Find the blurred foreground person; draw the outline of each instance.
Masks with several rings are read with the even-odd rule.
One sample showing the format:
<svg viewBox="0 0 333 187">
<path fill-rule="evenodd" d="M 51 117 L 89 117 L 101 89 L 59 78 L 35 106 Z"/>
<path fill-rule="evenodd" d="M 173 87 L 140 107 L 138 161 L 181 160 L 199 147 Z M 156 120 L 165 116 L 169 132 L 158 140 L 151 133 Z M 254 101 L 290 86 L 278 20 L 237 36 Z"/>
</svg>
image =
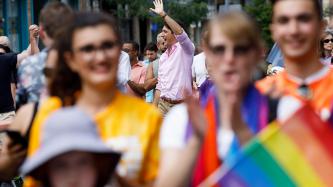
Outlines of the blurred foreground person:
<svg viewBox="0 0 333 187">
<path fill-rule="evenodd" d="M 319 49 L 319 45 L 325 25 L 322 18 L 322 9 L 319 1 L 315 0 L 306 0 L 302 1 L 296 0 L 273 0 L 273 10 L 271 30 L 273 39 L 276 41 L 282 52 L 284 60 L 284 71 L 274 76 L 267 77 L 263 80 L 259 81 L 256 85 L 261 92 L 266 93 L 274 93 L 274 95 L 280 95 L 287 96 L 280 100 L 277 116 L 280 122 L 284 121 L 294 114 L 304 103 L 308 103 L 323 120 L 327 120 L 331 116 L 333 96 L 333 71 L 332 67 L 323 65 L 320 61 Z"/>
<path fill-rule="evenodd" d="M 203 47 L 210 76 L 214 84 L 209 90 L 206 96 L 201 98 L 201 107 L 198 101 L 192 95 L 186 100 L 186 104 L 178 105 L 167 115 L 162 127 L 161 132 L 160 146 L 162 150 L 162 155 L 159 178 L 156 186 L 160 187 L 165 186 L 197 186 L 218 169 L 225 159 L 231 157 L 240 150 L 243 145 L 270 122 L 274 117 L 276 106 L 273 101 L 259 92 L 255 87 L 252 80 L 256 65 L 260 62 L 262 49 L 262 42 L 260 38 L 260 34 L 255 22 L 242 12 L 229 12 L 218 16 L 210 21 L 203 39 Z"/>
<path fill-rule="evenodd" d="M 54 112 L 46 121 L 41 133 L 43 134 L 39 150 L 25 161 L 21 169 L 23 174 L 34 178 L 41 182 L 41 187 L 102 187 L 109 182 L 111 176 L 120 158 L 121 154 L 113 151 L 104 144 L 98 135 L 97 128 L 92 119 L 86 115 L 83 111 L 76 107 L 68 107 Z"/>
<path fill-rule="evenodd" d="M 53 45 L 56 34 L 62 30 L 64 26 L 64 20 L 67 20 L 72 13 L 72 9 L 64 3 L 60 2 L 48 2 L 42 9 L 40 13 L 39 20 L 39 36 L 41 40 L 45 47 L 41 52 L 35 55 L 25 59 L 22 63 L 17 72 L 18 80 L 17 92 L 16 96 L 17 108 L 29 102 L 37 102 L 40 98 L 42 96 L 46 95 L 46 88 L 45 77 L 43 73 L 43 68 L 45 67 L 45 63 L 48 51 L 51 47 Z"/>
<path fill-rule="evenodd" d="M 114 180 L 121 186 L 141 186 L 150 185 L 155 179 L 157 174 L 159 155 L 158 142 L 161 117 L 159 111 L 152 106 L 139 99 L 125 95 L 118 91 L 116 86 L 117 82 L 117 71 L 121 47 L 120 35 L 117 24 L 113 18 L 107 15 L 99 13 L 78 12 L 74 14 L 64 32 L 56 41 L 56 47 L 59 56 L 56 67 L 51 76 L 49 88 L 49 93 L 51 97 L 45 100 L 40 106 L 33 124 L 31 128 L 30 139 L 28 149 L 28 157 L 32 156 L 39 150 L 41 137 L 42 137 L 41 130 L 48 116 L 53 112 L 62 106 L 75 105 L 92 118 L 96 124 L 100 136 L 107 145 L 114 150 L 122 152 L 123 156 L 117 168 L 117 180 Z"/>
<path fill-rule="evenodd" d="M 5 135 L 3 145 L 3 149 L 0 154 L 0 181 L 8 181 L 18 175 L 18 169 L 22 163 L 26 156 L 26 146 L 22 145 L 20 142 L 16 142 L 9 137 Z M 29 103 L 23 106 L 18 110 L 14 120 L 8 127 L 9 130 L 19 132 L 25 141 L 24 142 L 27 146 L 29 143 L 29 135 L 34 122 L 35 122 L 37 113 L 41 104 L 42 104 L 45 98 L 45 97 L 40 100 L 41 101 Z M 46 78 L 46 83 L 49 84 L 49 79 L 52 73 L 54 68 L 55 68 L 58 57 L 57 51 L 53 49 L 50 49 L 47 58 L 43 72 Z"/>
</svg>

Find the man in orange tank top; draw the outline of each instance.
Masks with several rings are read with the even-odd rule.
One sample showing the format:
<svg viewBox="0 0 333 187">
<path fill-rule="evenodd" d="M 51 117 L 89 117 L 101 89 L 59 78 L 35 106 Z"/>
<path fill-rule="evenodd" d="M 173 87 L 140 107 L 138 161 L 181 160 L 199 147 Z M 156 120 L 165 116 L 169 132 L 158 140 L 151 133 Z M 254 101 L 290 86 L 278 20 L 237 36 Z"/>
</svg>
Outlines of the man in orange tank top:
<svg viewBox="0 0 333 187">
<path fill-rule="evenodd" d="M 273 12 L 271 28 L 272 36 L 279 46 L 284 56 L 285 70 L 277 75 L 266 78 L 256 83 L 257 88 L 262 92 L 274 95 L 283 95 L 278 110 L 278 119 L 283 120 L 289 117 L 295 111 L 306 102 L 310 102 L 313 107 L 323 119 L 327 119 L 330 115 L 330 111 L 333 97 L 333 69 L 327 66 L 322 65 L 319 61 L 319 41 L 324 28 L 324 24 L 322 20 L 322 10 L 318 0 L 305 0 L 301 1 L 295 0 L 272 0 Z"/>
</svg>

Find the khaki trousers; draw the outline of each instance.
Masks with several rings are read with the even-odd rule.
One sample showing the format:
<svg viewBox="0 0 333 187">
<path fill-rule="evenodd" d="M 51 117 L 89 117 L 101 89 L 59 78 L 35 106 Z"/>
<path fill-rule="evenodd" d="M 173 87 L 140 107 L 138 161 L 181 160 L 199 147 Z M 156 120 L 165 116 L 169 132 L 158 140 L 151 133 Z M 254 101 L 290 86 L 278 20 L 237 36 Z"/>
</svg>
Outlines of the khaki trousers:
<svg viewBox="0 0 333 187">
<path fill-rule="evenodd" d="M 164 99 L 159 99 L 158 108 L 163 115 L 164 117 L 175 104 L 172 104 L 163 100 Z"/>
</svg>

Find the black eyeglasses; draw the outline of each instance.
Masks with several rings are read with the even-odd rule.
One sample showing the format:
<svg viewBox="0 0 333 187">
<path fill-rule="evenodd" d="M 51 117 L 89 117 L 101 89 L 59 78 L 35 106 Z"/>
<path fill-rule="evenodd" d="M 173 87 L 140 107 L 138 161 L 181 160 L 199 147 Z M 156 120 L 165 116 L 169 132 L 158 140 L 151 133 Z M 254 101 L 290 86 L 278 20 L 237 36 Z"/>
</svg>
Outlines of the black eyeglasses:
<svg viewBox="0 0 333 187">
<path fill-rule="evenodd" d="M 232 50 L 233 50 L 233 52 L 235 56 L 239 56 L 247 54 L 252 48 L 252 46 L 250 45 L 235 45 Z M 210 51 L 214 54 L 217 55 L 224 55 L 227 48 L 225 45 L 219 45 L 215 46 L 209 46 Z"/>
<path fill-rule="evenodd" d="M 326 39 L 322 41 L 325 43 L 329 43 L 329 42 L 333 43 L 333 38 L 331 39 Z"/>
<path fill-rule="evenodd" d="M 119 45 L 119 42 L 109 41 L 105 41 L 98 47 L 97 47 L 92 44 L 87 45 L 79 48 L 78 51 L 85 53 L 94 53 L 98 50 L 107 51 L 114 48 L 115 46 Z"/>
<path fill-rule="evenodd" d="M 98 51 L 100 50 L 100 51 L 104 52 L 105 55 L 109 55 L 113 50 L 116 47 L 120 45 L 119 41 L 103 41 L 100 46 L 96 46 L 92 44 L 89 44 L 85 46 L 79 48 L 73 51 L 77 51 L 81 53 L 85 61 L 89 61 L 93 59 Z"/>
</svg>

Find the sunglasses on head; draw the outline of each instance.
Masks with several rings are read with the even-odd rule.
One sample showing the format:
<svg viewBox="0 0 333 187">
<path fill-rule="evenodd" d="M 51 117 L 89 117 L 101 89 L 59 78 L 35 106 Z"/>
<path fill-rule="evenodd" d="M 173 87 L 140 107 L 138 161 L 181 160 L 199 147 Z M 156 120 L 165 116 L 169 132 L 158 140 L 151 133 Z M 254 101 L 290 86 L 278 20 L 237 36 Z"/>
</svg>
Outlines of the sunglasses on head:
<svg viewBox="0 0 333 187">
<path fill-rule="evenodd" d="M 333 43 L 333 38 L 331 39 L 326 39 L 322 41 L 325 43 L 329 43 L 329 42 Z"/>
<path fill-rule="evenodd" d="M 236 55 L 237 56 L 246 54 L 251 50 L 252 46 L 250 45 L 243 45 L 245 44 L 241 45 L 242 44 L 238 45 L 235 45 L 232 50 L 233 50 L 234 55 Z M 209 46 L 210 51 L 214 54 L 217 55 L 224 55 L 225 52 L 227 48 L 226 46 L 222 44 L 222 45 L 213 46 Z"/>
</svg>

